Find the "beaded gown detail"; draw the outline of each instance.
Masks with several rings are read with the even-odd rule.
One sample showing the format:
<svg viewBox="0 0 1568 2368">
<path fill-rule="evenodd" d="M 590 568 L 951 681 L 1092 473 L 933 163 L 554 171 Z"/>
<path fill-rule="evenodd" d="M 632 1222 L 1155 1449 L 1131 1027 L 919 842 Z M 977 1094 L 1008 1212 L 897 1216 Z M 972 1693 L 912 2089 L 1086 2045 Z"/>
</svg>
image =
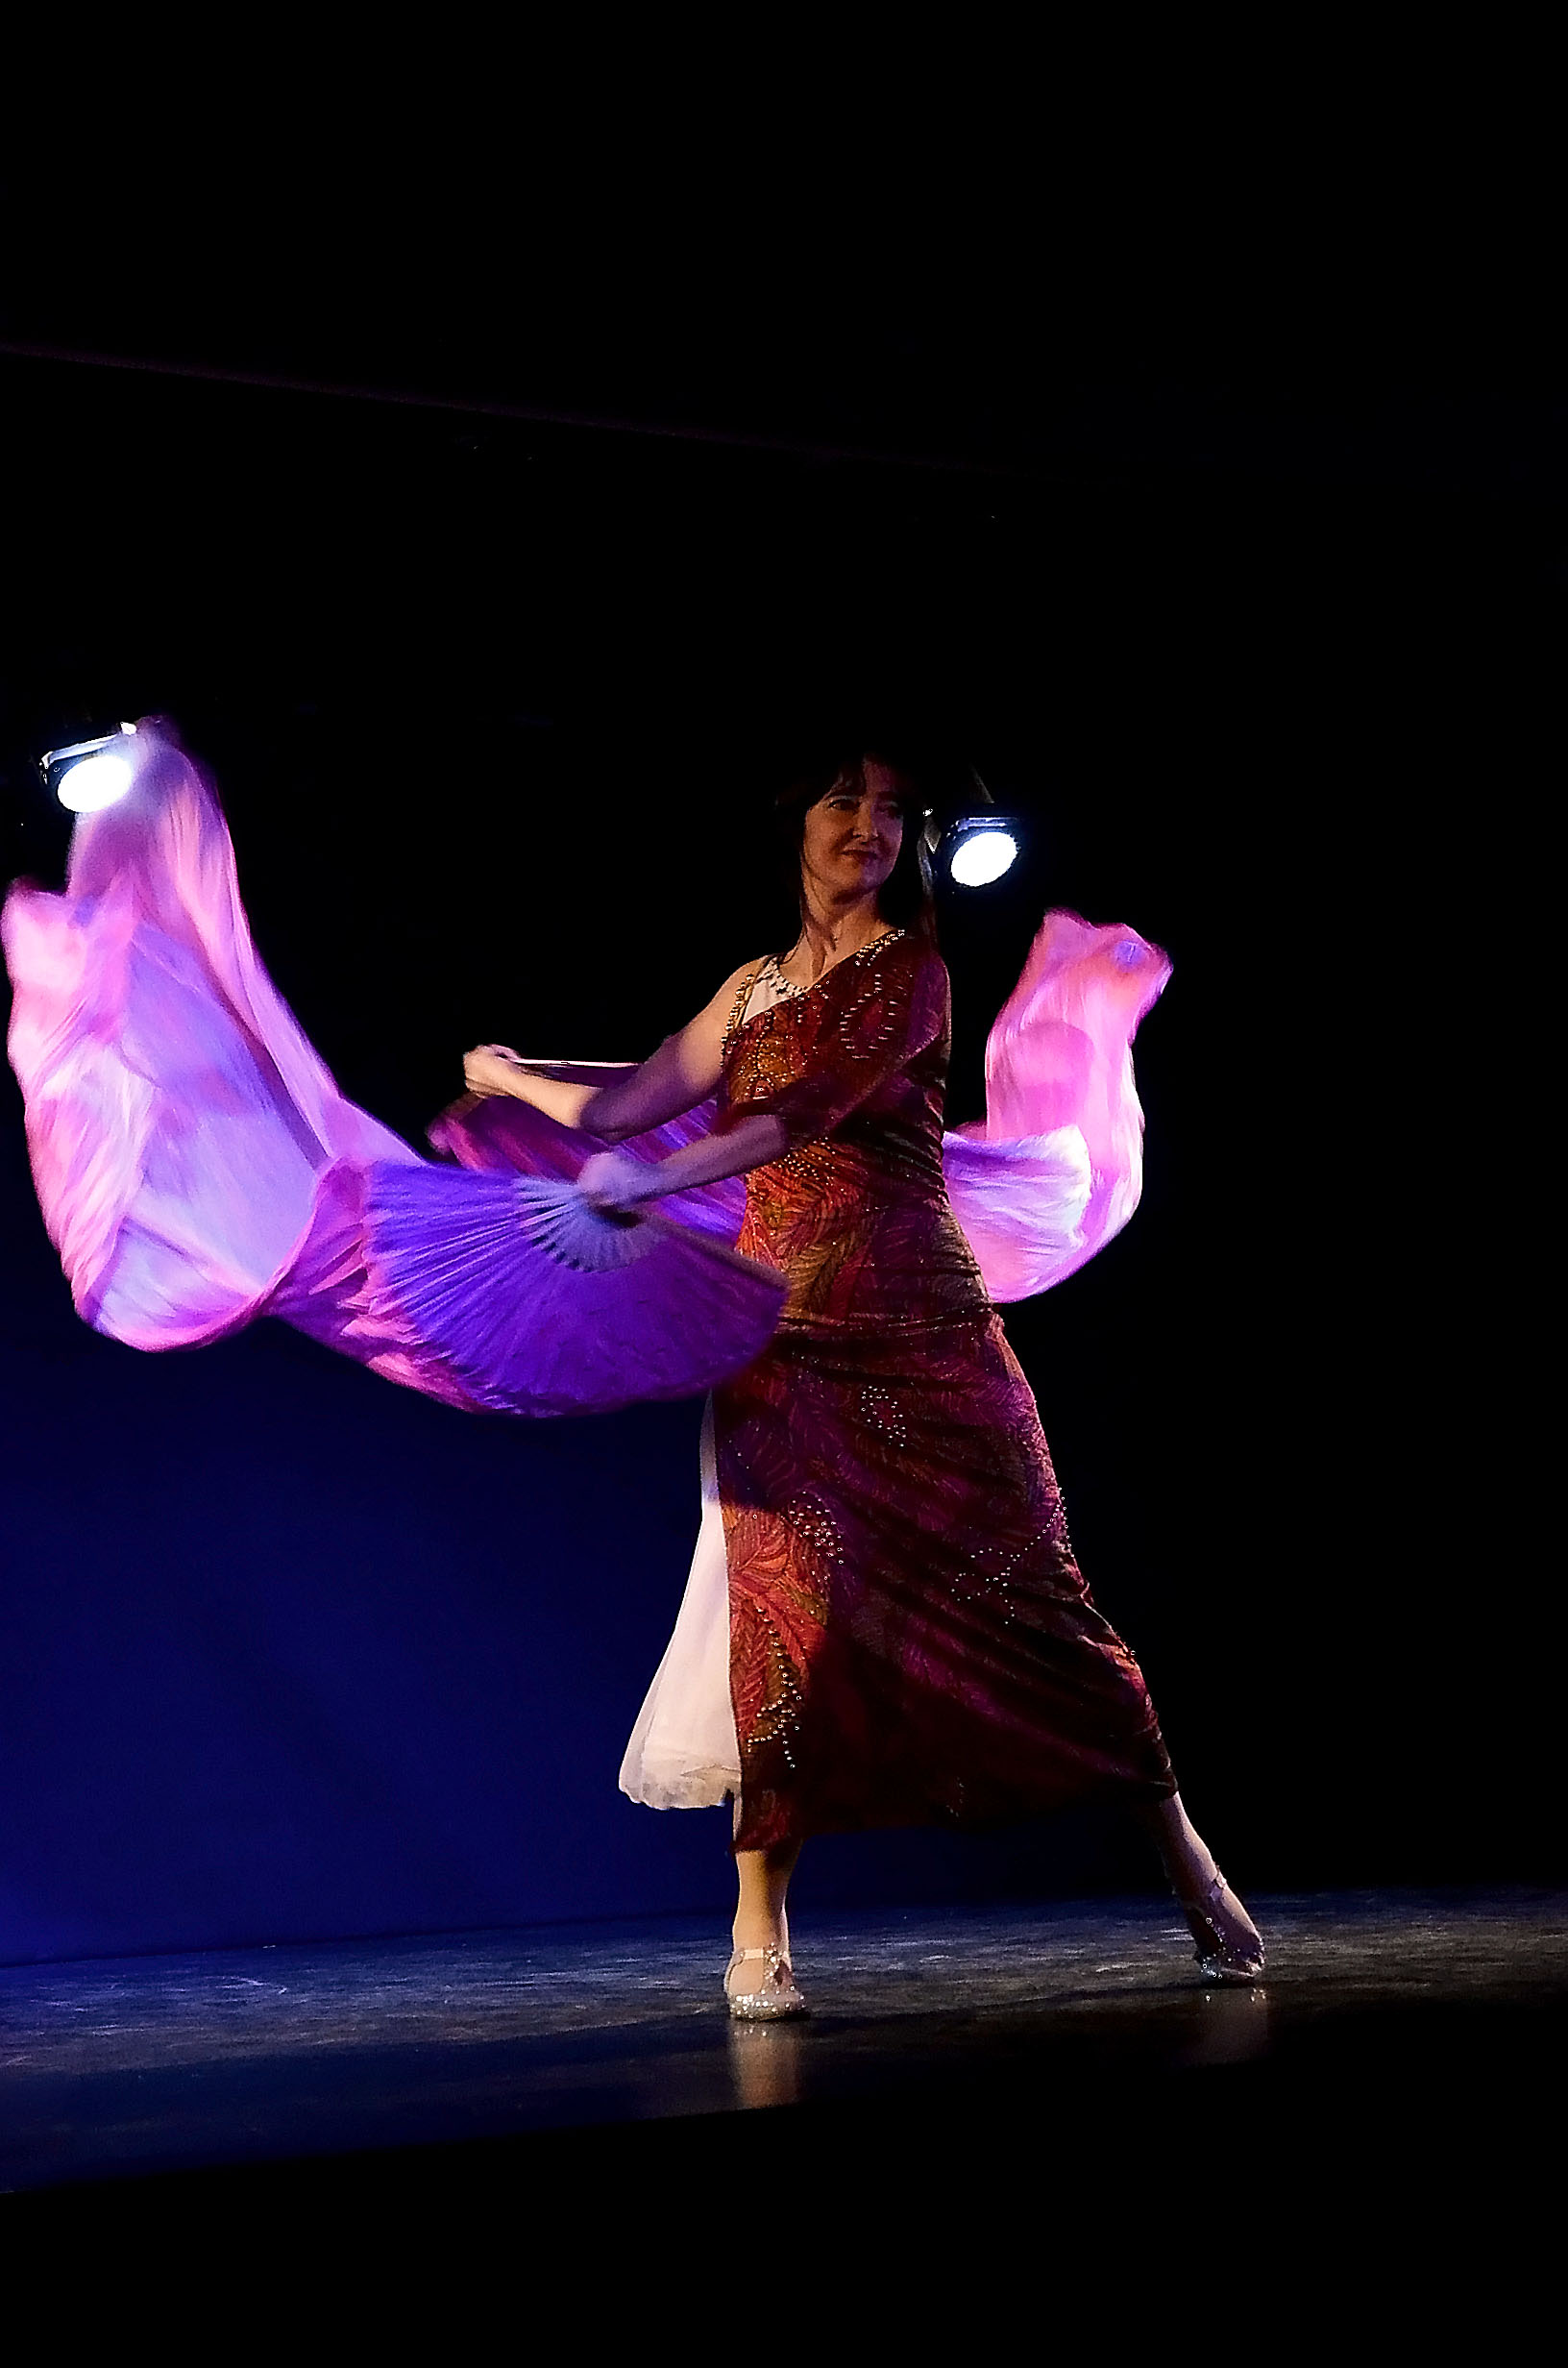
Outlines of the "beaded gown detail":
<svg viewBox="0 0 1568 2368">
<path fill-rule="evenodd" d="M 737 1847 L 755 1848 L 822 1831 L 911 1823 L 998 1821 L 1091 1799 L 1165 1797 L 1176 1789 L 1149 1694 L 1131 1652 L 1095 1607 L 1075 1560 L 1037 1407 L 947 1197 L 941 1113 L 949 1048 L 949 981 L 940 957 L 913 937 L 886 937 L 830 970 L 812 991 L 772 1004 L 731 1028 L 722 1092 L 727 1117 L 770 1113 L 787 1129 L 786 1153 L 749 1174 L 739 1248 L 788 1277 L 781 1323 L 761 1356 L 713 1391 L 714 1453 L 728 1570 L 731 1691 L 740 1766 Z"/>
</svg>

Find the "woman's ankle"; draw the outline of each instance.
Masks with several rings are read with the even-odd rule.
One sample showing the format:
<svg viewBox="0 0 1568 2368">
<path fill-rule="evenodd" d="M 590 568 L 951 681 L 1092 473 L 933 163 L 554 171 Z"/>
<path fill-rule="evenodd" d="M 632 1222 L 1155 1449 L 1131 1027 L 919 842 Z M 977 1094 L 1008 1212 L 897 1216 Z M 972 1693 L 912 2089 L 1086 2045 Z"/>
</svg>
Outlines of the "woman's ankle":
<svg viewBox="0 0 1568 2368">
<path fill-rule="evenodd" d="M 787 1892 L 794 1865 L 798 1854 L 798 1844 L 779 1844 L 771 1849 L 735 1853 L 739 1894 L 731 1931 L 736 1949 L 774 1948 L 788 1954 Z"/>
<path fill-rule="evenodd" d="M 1179 1898 L 1191 1898 L 1208 1887 L 1218 1870 L 1213 1855 L 1188 1815 L 1178 1793 L 1141 1810 L 1139 1819 L 1155 1845 L 1170 1887 Z"/>
<path fill-rule="evenodd" d="M 787 1923 L 782 1914 L 772 1916 L 756 1912 L 743 1913 L 738 1911 L 732 1924 L 732 1943 L 737 1950 L 773 1947 L 782 1950 L 787 1949 Z"/>
</svg>

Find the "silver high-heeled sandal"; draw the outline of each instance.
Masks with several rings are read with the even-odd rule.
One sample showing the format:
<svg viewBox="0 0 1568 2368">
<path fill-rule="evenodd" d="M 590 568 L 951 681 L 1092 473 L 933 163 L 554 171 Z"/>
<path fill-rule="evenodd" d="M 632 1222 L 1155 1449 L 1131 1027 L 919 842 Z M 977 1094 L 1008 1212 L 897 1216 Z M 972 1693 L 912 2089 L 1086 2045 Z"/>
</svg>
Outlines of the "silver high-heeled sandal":
<svg viewBox="0 0 1568 2368">
<path fill-rule="evenodd" d="M 804 1996 L 796 1985 L 789 1958 L 775 1944 L 757 1949 L 734 1949 L 724 1979 L 724 1989 L 730 2015 L 736 2019 L 773 2020 L 804 2015 L 809 2011 Z M 730 1989 L 730 1981 L 739 1966 L 748 1961 L 765 1960 L 764 1977 L 756 1989 L 738 1993 Z"/>
<path fill-rule="evenodd" d="M 1175 1894 L 1193 1936 L 1195 1954 L 1202 1978 L 1214 1983 L 1253 1984 L 1262 1978 L 1266 1956 L 1261 1936 L 1253 1930 L 1249 1937 L 1237 1929 L 1227 1933 L 1226 1924 L 1234 1925 L 1234 1918 L 1225 1918 L 1219 1901 L 1230 1886 L 1217 1867 L 1196 1901 Z"/>
</svg>

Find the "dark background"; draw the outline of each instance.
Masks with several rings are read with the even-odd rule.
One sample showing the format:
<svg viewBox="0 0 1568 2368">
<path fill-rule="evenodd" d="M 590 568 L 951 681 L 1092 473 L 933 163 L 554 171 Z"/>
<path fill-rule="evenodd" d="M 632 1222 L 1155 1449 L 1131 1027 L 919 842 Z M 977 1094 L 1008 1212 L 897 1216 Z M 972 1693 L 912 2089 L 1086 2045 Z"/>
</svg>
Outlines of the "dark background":
<svg viewBox="0 0 1568 2368">
<path fill-rule="evenodd" d="M 735 210 L 712 152 L 607 184 L 381 157 L 357 175 L 299 154 L 259 173 L 140 179 L 122 207 L 17 178 L 15 263 L 0 321 L 0 747 L 7 871 L 59 883 L 66 837 L 30 771 L 42 748 L 162 710 L 216 776 L 261 954 L 346 1092 L 417 1141 L 480 1039 L 582 1058 L 642 1055 L 743 958 L 793 933 L 763 861 L 766 785 L 800 732 L 845 701 L 958 739 L 1029 833 L 1008 882 L 943 900 L 958 1025 L 950 1117 L 977 1112 L 984 1034 L 1048 904 L 1133 925 L 1170 950 L 1175 976 L 1138 1040 L 1148 1185 L 1129 1231 L 1063 1289 L 1008 1314 L 1064 1477 L 1079 1557 L 1149 1673 L 1189 1807 L 1242 1887 L 1543 1877 L 1560 1858 L 1548 1769 L 1556 1714 L 1546 1572 L 1520 1512 L 1543 1440 L 1510 1323 L 1531 1325 L 1548 1186 L 1531 1086 L 1510 1064 L 1548 898 L 1537 828 L 1553 778 L 1534 689 L 1556 635 L 1565 560 L 1561 381 L 1524 249 L 1443 200 L 1339 225 L 1304 199 L 1261 226 L 1233 188 L 1184 210 L 1155 174 L 1131 210 L 1012 162 L 864 173 L 856 208 L 822 203 L 824 175 L 865 148 L 849 136 L 785 147 L 817 198 Z M 37 1217 L 8 1076 L 0 1399 L 9 1505 L 0 1682 L 4 1954 L 38 1955 L 721 1906 L 727 1880 L 723 1814 L 654 1817 L 616 1794 L 619 1753 L 671 1625 L 696 1528 L 696 1405 L 538 1427 L 463 1416 L 397 1390 L 273 1324 L 202 1353 L 142 1359 L 79 1325 Z M 1144 1885 L 1151 1865 L 1114 1821 L 1069 1818 L 1013 1836 L 845 1838 L 806 1855 L 800 1904 Z"/>
</svg>

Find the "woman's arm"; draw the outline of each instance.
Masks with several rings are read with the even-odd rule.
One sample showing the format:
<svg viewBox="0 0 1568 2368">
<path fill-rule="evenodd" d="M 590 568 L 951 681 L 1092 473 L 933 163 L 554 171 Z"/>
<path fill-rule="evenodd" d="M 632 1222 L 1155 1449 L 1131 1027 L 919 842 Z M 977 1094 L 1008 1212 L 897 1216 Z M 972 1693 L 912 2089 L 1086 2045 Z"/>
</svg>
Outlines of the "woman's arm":
<svg viewBox="0 0 1568 2368">
<path fill-rule="evenodd" d="M 685 1027 L 670 1037 L 631 1075 L 599 1088 L 541 1076 L 516 1065 L 502 1047 L 481 1047 L 465 1056 L 465 1082 L 474 1093 L 511 1095 L 531 1104 L 565 1125 L 588 1131 L 612 1144 L 646 1131 L 692 1108 L 714 1093 L 722 1075 L 724 1033 L 743 981 L 757 966 L 748 963 L 732 974 L 706 1007 Z M 713 1181 L 741 1170 L 721 1168 L 713 1176 L 688 1177 L 686 1182 Z"/>
<path fill-rule="evenodd" d="M 568 1127 L 581 1125 L 583 1109 L 600 1089 L 557 1079 L 529 1071 L 520 1056 L 509 1048 L 492 1044 L 475 1048 L 463 1056 L 465 1083 L 471 1094 L 487 1097 L 508 1097 L 523 1099 Z"/>
<path fill-rule="evenodd" d="M 593 1205 L 606 1209 L 629 1208 L 639 1202 L 740 1174 L 779 1158 L 787 1147 L 789 1139 L 782 1122 L 767 1114 L 745 1115 L 657 1161 L 645 1162 L 612 1150 L 595 1155 L 585 1163 L 577 1178 L 578 1188 Z"/>
</svg>

